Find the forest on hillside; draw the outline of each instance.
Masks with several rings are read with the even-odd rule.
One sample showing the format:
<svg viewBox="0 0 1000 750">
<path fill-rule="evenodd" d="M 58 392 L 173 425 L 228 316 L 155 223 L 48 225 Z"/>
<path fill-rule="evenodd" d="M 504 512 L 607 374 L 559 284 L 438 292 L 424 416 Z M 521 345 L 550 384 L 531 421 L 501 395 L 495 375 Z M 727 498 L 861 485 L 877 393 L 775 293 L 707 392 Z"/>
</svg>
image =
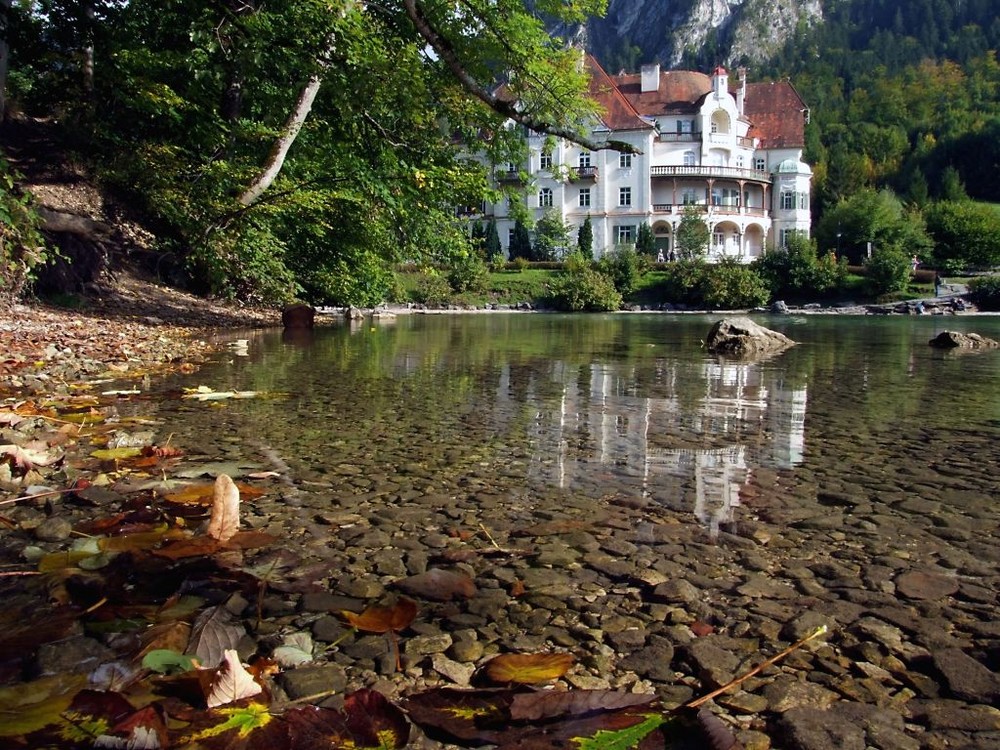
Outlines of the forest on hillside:
<svg viewBox="0 0 1000 750">
<path fill-rule="evenodd" d="M 155 253 L 203 291 L 259 303 L 298 297 L 331 303 L 374 304 L 392 293 L 395 266 L 402 260 L 455 266 L 475 260 L 477 251 L 456 209 L 502 198 L 489 181 L 492 166 L 521 160 L 523 143 L 510 123 L 586 143 L 593 111 L 577 51 L 549 35 L 541 17 L 579 23 L 607 8 L 604 0 L 565 3 L 560 0 L 470 0 L 459 10 L 445 0 L 394 0 L 378 5 L 312 0 L 281 6 L 254 0 L 225 0 L 209 5 L 192 0 L 0 0 L 0 107 L 13 116 L 58 126 L 77 160 L 145 222 L 156 238 Z M 755 81 L 789 76 L 810 107 L 806 157 L 815 170 L 814 235 L 818 254 L 837 249 L 850 255 L 873 243 L 952 271 L 1000 265 L 1000 183 L 994 178 L 1000 166 L 1000 23 L 991 0 L 843 0 L 826 3 L 824 24 L 804 29 L 765 67 L 751 71 Z M 37 222 L 0 154 L 0 209 L 5 217 L 0 274 L 5 283 L 39 262 Z"/>
</svg>

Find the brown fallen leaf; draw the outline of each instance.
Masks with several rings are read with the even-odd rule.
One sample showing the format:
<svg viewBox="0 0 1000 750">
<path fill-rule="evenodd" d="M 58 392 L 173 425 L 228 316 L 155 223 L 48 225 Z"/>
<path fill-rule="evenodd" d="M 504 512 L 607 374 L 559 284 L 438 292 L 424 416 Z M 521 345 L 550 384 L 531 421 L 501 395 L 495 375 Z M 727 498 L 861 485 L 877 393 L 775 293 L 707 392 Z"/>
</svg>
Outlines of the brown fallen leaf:
<svg viewBox="0 0 1000 750">
<path fill-rule="evenodd" d="M 436 601 L 449 601 L 456 598 L 469 599 L 476 595 L 477 589 L 474 581 L 467 575 L 463 573 L 436 568 L 432 568 L 423 573 L 397 581 L 395 585 L 411 596 L 415 596 Z"/>
<path fill-rule="evenodd" d="M 417 604 L 409 599 L 402 598 L 392 607 L 368 607 L 360 614 L 347 611 L 341 611 L 341 616 L 354 627 L 361 631 L 376 633 L 398 632 L 408 627 L 415 617 L 417 612 Z"/>
<path fill-rule="evenodd" d="M 239 507 L 240 493 L 232 479 L 227 474 L 221 474 L 216 478 L 211 516 L 207 530 L 208 536 L 223 542 L 228 540 L 239 531 Z"/>
<path fill-rule="evenodd" d="M 575 661 L 573 655 L 568 653 L 537 653 L 533 654 L 502 654 L 493 658 L 484 665 L 484 673 L 495 683 L 537 684 L 552 681 L 564 675 Z"/>
</svg>

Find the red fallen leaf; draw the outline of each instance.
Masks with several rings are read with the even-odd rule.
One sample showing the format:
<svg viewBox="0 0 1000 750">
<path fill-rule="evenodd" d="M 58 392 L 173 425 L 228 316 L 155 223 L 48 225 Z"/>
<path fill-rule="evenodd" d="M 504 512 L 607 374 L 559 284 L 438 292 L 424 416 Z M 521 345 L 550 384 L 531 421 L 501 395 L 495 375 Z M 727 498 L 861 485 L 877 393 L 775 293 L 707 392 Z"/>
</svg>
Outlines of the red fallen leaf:
<svg viewBox="0 0 1000 750">
<path fill-rule="evenodd" d="M 142 455 L 149 457 L 164 458 L 177 457 L 185 455 L 183 451 L 170 445 L 160 446 L 155 445 L 145 446 L 142 450 Z"/>
<path fill-rule="evenodd" d="M 411 600 L 403 598 L 398 601 L 394 607 L 369 607 L 359 614 L 344 610 L 340 613 L 343 618 L 354 627 L 365 632 L 379 633 L 398 632 L 408 627 L 415 618 L 417 611 L 417 604 Z"/>
<path fill-rule="evenodd" d="M 168 748 L 168 735 L 163 708 L 156 704 L 151 704 L 132 713 L 110 729 L 107 733 L 98 738 L 95 744 L 99 747 L 159 748 Z M 113 738 L 113 742 L 107 741 Z"/>
<path fill-rule="evenodd" d="M 449 528 L 447 532 L 449 537 L 458 539 L 462 541 L 467 541 L 475 536 L 475 532 L 465 529 Z"/>
<path fill-rule="evenodd" d="M 515 579 L 510 587 L 510 596 L 516 598 L 522 596 L 526 593 L 526 588 L 524 582 L 520 579 Z"/>
<path fill-rule="evenodd" d="M 689 625 L 690 629 L 695 636 L 702 637 L 712 634 L 714 631 L 714 627 L 707 623 L 701 621 L 697 621 Z"/>
<path fill-rule="evenodd" d="M 494 657 L 484 665 L 483 672 L 495 683 L 537 684 L 552 681 L 564 675 L 576 660 L 570 653 L 536 653 L 534 654 L 504 654 Z"/>
<path fill-rule="evenodd" d="M 518 691 L 511 689 L 489 690 L 464 690 L 453 688 L 436 688 L 405 697 L 402 706 L 412 721 L 430 734 L 446 734 L 448 741 L 464 746 L 489 744 L 497 745 L 502 734 L 509 740 L 511 727 L 509 709 Z M 537 735 L 539 730 L 533 726 L 529 731 Z"/>
<path fill-rule="evenodd" d="M 474 597 L 477 591 L 474 581 L 468 576 L 462 573 L 435 568 L 431 568 L 424 573 L 397 581 L 396 585 L 409 595 L 437 601 L 450 601 L 455 598 L 463 598 L 468 599 Z"/>
<path fill-rule="evenodd" d="M 174 560 L 202 556 L 206 556 L 228 551 L 258 548 L 268 546 L 276 541 L 275 537 L 265 532 L 253 531 L 237 533 L 224 542 L 207 536 L 188 537 L 171 541 L 152 551 L 154 555 Z"/>
<path fill-rule="evenodd" d="M 377 748 L 381 750 L 393 750 L 405 747 L 409 740 L 410 725 L 402 711 L 387 700 L 378 692 L 368 689 L 363 689 L 346 696 L 343 711 L 310 706 L 290 710 L 281 715 L 281 719 L 287 726 L 291 748 L 330 748 L 334 750 L 350 748 Z"/>
</svg>

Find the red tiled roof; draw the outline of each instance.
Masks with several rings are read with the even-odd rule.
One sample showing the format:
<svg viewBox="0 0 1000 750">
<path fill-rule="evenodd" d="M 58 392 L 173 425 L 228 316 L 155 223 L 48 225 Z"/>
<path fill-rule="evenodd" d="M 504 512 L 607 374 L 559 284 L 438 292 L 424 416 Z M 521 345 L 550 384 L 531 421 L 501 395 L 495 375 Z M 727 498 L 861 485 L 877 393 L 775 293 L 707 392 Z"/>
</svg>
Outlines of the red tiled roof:
<svg viewBox="0 0 1000 750">
<path fill-rule="evenodd" d="M 760 139 L 762 148 L 804 147 L 804 131 L 807 107 L 791 83 L 787 80 L 767 83 L 748 83 L 744 103 L 744 114 L 752 124 L 748 135 Z"/>
<path fill-rule="evenodd" d="M 759 138 L 762 148 L 800 147 L 804 145 L 805 104 L 789 81 L 767 83 L 747 83 L 743 117 L 752 124 L 748 136 Z M 641 92 L 641 74 L 620 74 L 613 77 L 604 75 L 616 85 L 621 94 L 640 115 L 650 116 L 697 112 L 705 96 L 712 91 L 712 78 L 700 72 L 677 70 L 661 72 L 658 91 Z M 731 85 L 731 90 L 735 95 L 736 87 Z"/>
<path fill-rule="evenodd" d="M 639 112 L 652 116 L 669 113 L 692 112 L 696 110 L 704 96 L 712 90 L 710 77 L 702 73 L 691 71 L 665 71 L 660 73 L 659 90 L 649 92 L 641 92 L 641 74 L 625 74 L 616 76 L 615 80 L 621 92 Z"/>
<path fill-rule="evenodd" d="M 649 121 L 645 120 L 616 84 L 615 80 L 607 74 L 593 56 L 587 54 L 586 63 L 590 71 L 590 95 L 601 107 L 601 118 L 604 124 L 613 131 L 648 129 L 653 127 Z"/>
</svg>

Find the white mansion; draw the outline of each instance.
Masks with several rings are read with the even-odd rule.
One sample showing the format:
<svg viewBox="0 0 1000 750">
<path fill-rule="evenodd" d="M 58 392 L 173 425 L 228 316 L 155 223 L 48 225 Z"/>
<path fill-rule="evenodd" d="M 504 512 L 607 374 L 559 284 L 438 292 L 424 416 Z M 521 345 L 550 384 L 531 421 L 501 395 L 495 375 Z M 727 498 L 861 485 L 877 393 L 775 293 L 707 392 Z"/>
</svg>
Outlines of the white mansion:
<svg viewBox="0 0 1000 750">
<path fill-rule="evenodd" d="M 702 213 L 711 233 L 708 260 L 729 256 L 751 261 L 770 248 L 782 247 L 789 232 L 809 233 L 811 169 L 801 160 L 808 109 L 790 82 L 748 83 L 743 68 L 732 90 L 726 69 L 718 67 L 711 76 L 691 71 L 661 71 L 659 65 L 644 65 L 640 74 L 608 75 L 589 54 L 585 59 L 591 74 L 590 92 L 603 112 L 591 135 L 594 140 L 614 139 L 633 145 L 638 153 L 630 154 L 608 149 L 593 153 L 565 140 L 552 145 L 552 138 L 532 133 L 528 135 L 529 164 L 509 164 L 495 173 L 498 181 L 520 182 L 525 172 L 530 175 L 525 200 L 535 219 L 554 209 L 574 231 L 590 216 L 596 257 L 618 245 L 635 243 L 639 225 L 646 222 L 655 234 L 657 248 L 670 258 L 674 250 L 674 235 L 688 205 Z M 502 244 L 507 252 L 514 224 L 504 200 L 486 208 L 495 219 Z"/>
</svg>

